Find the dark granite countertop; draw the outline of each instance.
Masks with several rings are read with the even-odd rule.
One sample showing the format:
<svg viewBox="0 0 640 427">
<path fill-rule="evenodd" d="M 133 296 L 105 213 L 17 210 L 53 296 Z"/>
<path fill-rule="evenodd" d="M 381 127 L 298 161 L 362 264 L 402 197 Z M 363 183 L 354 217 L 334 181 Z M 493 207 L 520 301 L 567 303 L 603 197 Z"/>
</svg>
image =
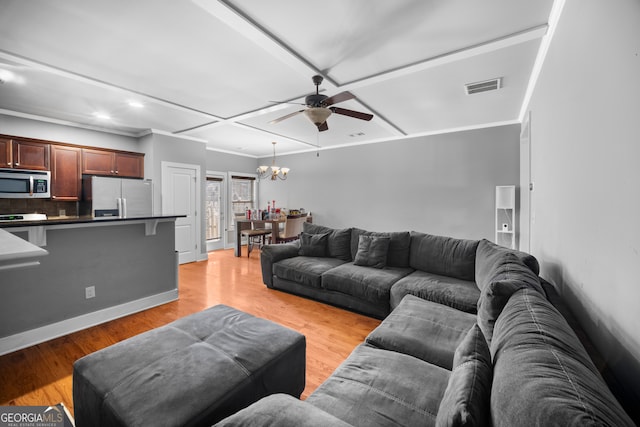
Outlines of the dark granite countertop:
<svg viewBox="0 0 640 427">
<path fill-rule="evenodd" d="M 40 226 L 66 224 L 80 224 L 112 222 L 120 222 L 146 220 L 171 219 L 185 217 L 185 215 L 157 215 L 155 216 L 133 217 L 124 218 L 116 217 L 103 217 L 95 218 L 91 216 L 86 216 L 50 217 L 46 220 L 26 221 L 8 221 L 0 222 L 0 228 L 10 228 L 34 226 Z"/>
</svg>

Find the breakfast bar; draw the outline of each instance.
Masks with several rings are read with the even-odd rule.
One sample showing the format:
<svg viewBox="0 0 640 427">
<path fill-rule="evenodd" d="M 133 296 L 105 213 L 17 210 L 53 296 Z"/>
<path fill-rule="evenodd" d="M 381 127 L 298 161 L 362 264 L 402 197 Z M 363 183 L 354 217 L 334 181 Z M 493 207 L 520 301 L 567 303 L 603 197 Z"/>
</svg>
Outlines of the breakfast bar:
<svg viewBox="0 0 640 427">
<path fill-rule="evenodd" d="M 149 216 L 133 218 L 121 218 L 63 217 L 29 221 L 14 221 L 0 222 L 0 268 L 5 266 L 0 277 L 0 355 L 101 323 L 178 299 L 178 261 L 175 249 L 175 216 Z"/>
</svg>

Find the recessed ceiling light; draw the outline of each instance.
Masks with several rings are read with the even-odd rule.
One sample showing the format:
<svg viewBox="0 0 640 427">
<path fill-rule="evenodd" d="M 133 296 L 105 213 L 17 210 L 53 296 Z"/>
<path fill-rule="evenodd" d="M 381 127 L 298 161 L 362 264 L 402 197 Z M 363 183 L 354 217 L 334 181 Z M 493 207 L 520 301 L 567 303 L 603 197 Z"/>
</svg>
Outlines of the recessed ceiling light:
<svg viewBox="0 0 640 427">
<path fill-rule="evenodd" d="M 144 108 L 144 104 L 141 103 L 141 102 L 133 100 L 128 101 L 128 103 L 129 107 L 137 108 Z"/>
<path fill-rule="evenodd" d="M 112 118 L 107 114 L 99 112 L 94 112 L 93 115 L 95 117 L 104 120 L 109 120 Z"/>
<path fill-rule="evenodd" d="M 0 69 L 0 83 L 10 82 L 10 81 L 14 80 L 15 76 L 16 75 L 12 72 L 8 70 Z"/>
</svg>

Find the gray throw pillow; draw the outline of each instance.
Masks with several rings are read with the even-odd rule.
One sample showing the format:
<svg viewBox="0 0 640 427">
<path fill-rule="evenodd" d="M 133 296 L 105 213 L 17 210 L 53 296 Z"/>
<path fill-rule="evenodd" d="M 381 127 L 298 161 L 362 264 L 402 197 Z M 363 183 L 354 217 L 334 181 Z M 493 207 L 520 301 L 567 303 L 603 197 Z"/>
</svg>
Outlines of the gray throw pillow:
<svg viewBox="0 0 640 427">
<path fill-rule="evenodd" d="M 484 426 L 489 425 L 490 398 L 492 379 L 492 365 L 490 353 L 487 343 L 478 325 L 474 324 L 456 350 L 454 355 L 453 368 L 448 384 L 441 401 L 436 419 L 436 427 L 471 426 Z"/>
<path fill-rule="evenodd" d="M 387 237 L 360 235 L 359 238 L 358 249 L 355 256 L 354 265 L 363 266 L 368 266 L 376 268 L 382 268 L 386 267 L 389 244 L 391 239 Z"/>
<path fill-rule="evenodd" d="M 327 256 L 347 261 L 352 261 L 351 246 L 351 228 L 340 229 L 336 229 L 316 224 L 305 222 L 303 225 L 303 232 L 310 234 L 320 234 L 329 233 L 329 236 L 327 246 Z"/>
<path fill-rule="evenodd" d="M 299 256 L 318 257 L 327 257 L 327 246 L 330 233 L 318 234 L 309 234 L 302 231 L 300 238 L 300 247 L 298 253 Z"/>
<path fill-rule="evenodd" d="M 363 235 L 375 237 L 386 237 L 390 238 L 386 264 L 390 267 L 394 267 L 405 268 L 409 267 L 409 259 L 411 240 L 410 232 L 372 232 L 356 228 L 351 229 L 351 250 L 352 258 L 355 259 L 355 254 L 356 254 L 359 242 L 359 236 Z"/>
</svg>

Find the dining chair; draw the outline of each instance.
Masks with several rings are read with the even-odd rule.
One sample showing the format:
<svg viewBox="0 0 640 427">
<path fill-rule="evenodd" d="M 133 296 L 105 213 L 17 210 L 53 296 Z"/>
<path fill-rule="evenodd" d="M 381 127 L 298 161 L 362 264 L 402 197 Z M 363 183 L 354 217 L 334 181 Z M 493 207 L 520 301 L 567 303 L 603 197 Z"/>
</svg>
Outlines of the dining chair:
<svg viewBox="0 0 640 427">
<path fill-rule="evenodd" d="M 246 229 L 241 231 L 241 235 L 247 238 L 247 256 L 249 257 L 255 243 L 262 247 L 265 243 L 266 237 L 272 234 L 272 230 L 264 228 L 254 228 L 253 223 L 251 229 Z"/>
<path fill-rule="evenodd" d="M 278 233 L 272 234 L 272 239 L 273 243 L 281 243 L 293 241 L 298 240 L 303 228 L 303 225 L 307 220 L 306 216 L 288 216 L 284 222 L 284 226 L 282 230 L 277 230 Z"/>
</svg>

